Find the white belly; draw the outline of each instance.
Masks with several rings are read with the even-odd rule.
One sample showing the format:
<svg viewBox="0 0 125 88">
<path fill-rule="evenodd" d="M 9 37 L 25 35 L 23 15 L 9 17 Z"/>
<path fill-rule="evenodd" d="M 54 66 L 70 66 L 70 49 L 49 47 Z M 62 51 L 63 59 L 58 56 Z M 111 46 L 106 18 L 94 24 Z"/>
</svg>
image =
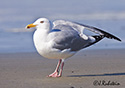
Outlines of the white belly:
<svg viewBox="0 0 125 88">
<path fill-rule="evenodd" d="M 70 57 L 74 55 L 76 52 L 71 52 L 67 49 L 63 50 L 64 51 L 57 50 L 59 49 L 44 49 L 46 48 L 40 50 L 40 49 L 37 50 L 40 55 L 46 58 L 51 59 L 65 59 Z"/>
</svg>

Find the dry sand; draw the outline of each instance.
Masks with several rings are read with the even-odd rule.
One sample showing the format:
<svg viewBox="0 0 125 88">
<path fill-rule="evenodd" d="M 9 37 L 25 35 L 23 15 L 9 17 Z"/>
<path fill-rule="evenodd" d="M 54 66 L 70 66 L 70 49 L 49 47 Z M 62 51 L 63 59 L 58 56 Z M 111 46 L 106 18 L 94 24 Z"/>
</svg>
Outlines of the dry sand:
<svg viewBox="0 0 125 88">
<path fill-rule="evenodd" d="M 56 66 L 57 62 L 57 60 L 54 60 L 46 59 L 42 57 L 36 53 L 26 53 L 0 54 L 0 88 L 125 88 L 125 49 L 116 49 L 110 50 L 112 49 L 108 50 L 85 50 L 80 52 L 74 56 L 66 60 L 65 63 L 63 74 L 64 75 L 60 78 L 51 78 L 45 77 L 49 74 L 53 72 Z M 102 84 L 103 85 L 96 85 L 92 84 L 95 83 L 95 84 L 96 80 L 100 82 L 101 80 Z M 103 83 L 103 81 L 108 82 L 110 81 L 109 85 L 105 85 L 105 83 Z M 111 85 L 111 82 L 115 82 L 115 84 L 120 84 L 118 85 Z"/>
</svg>

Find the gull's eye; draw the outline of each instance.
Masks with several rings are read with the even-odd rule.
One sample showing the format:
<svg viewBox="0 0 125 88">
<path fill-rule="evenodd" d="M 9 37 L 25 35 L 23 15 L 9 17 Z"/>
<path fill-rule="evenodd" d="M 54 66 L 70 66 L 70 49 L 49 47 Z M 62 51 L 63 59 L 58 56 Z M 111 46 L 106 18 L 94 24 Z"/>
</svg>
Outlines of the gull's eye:
<svg viewBox="0 0 125 88">
<path fill-rule="evenodd" d="M 44 21 L 40 21 L 40 23 L 44 23 Z"/>
</svg>

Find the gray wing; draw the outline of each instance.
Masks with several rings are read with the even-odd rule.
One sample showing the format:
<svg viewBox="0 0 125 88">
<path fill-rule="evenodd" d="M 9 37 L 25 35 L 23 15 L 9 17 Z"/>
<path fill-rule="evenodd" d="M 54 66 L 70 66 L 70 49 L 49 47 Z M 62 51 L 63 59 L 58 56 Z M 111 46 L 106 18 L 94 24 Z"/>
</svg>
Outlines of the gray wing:
<svg viewBox="0 0 125 88">
<path fill-rule="evenodd" d="M 91 40 L 87 39 L 88 40 L 84 40 L 84 39 L 80 37 L 79 33 L 70 26 L 66 25 L 61 25 L 63 24 L 59 25 L 61 24 L 54 26 L 52 32 L 50 34 L 52 38 L 53 35 L 54 41 L 53 39 L 54 43 L 53 48 L 60 49 L 58 50 L 70 49 L 72 51 L 77 51 L 85 47 L 90 43 L 91 43 Z"/>
<path fill-rule="evenodd" d="M 57 20 L 53 22 L 53 26 L 54 24 L 53 28 L 54 28 L 59 25 L 66 25 L 71 27 L 75 30 L 80 34 L 82 34 L 85 27 L 76 23 L 68 21 L 62 20 Z M 67 29 L 66 28 L 66 30 L 67 30 Z"/>
<path fill-rule="evenodd" d="M 82 24 L 75 22 L 66 21 L 62 20 L 58 20 L 53 22 L 54 26 L 56 26 L 60 24 L 64 25 L 68 25 L 72 27 L 77 31 L 80 32 L 78 33 L 82 35 L 84 30 L 87 29 L 97 34 L 102 35 L 103 35 L 108 38 L 113 39 L 120 41 L 121 41 L 119 38 L 107 32 L 95 27 Z"/>
<path fill-rule="evenodd" d="M 119 41 L 121 41 L 120 39 L 113 35 L 100 29 L 90 26 L 74 22 L 72 22 L 61 20 L 56 20 L 58 21 L 54 21 L 53 24 L 54 24 L 53 28 L 52 33 L 49 34 L 52 34 L 54 37 L 54 41 L 55 43 L 53 47 L 54 48 L 62 50 L 67 49 L 71 49 L 71 51 L 77 51 L 81 49 L 89 46 L 99 41 L 103 38 L 106 37 L 111 39 L 115 39 Z M 86 29 L 87 29 L 97 34 L 99 34 L 99 36 L 92 36 L 90 37 L 84 34 L 83 35 L 83 31 Z M 87 39 L 81 36 L 84 35 L 88 38 Z M 94 37 L 94 41 L 93 39 Z"/>
</svg>

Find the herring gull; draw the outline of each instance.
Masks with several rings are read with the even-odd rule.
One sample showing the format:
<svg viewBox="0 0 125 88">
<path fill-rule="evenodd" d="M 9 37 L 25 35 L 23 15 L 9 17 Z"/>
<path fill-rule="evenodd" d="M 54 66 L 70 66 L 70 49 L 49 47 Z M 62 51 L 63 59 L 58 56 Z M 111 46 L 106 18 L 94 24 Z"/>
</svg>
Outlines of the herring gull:
<svg viewBox="0 0 125 88">
<path fill-rule="evenodd" d="M 97 28 L 90 26 L 82 24 L 76 22 L 72 22 L 63 20 L 57 20 L 52 23 L 46 18 L 39 18 L 33 23 L 26 26 L 27 29 L 34 27 L 36 27 L 36 29 L 33 36 L 34 44 L 36 48 L 36 49 L 40 55 L 46 58 L 53 59 L 59 59 L 57 66 L 55 70 L 52 74 L 48 75 L 48 77 L 61 77 L 62 75 L 63 68 L 64 64 L 64 60 L 72 56 L 76 53 L 82 49 L 87 47 L 96 43 L 102 39 L 105 38 L 114 39 L 120 41 L 122 41 L 119 38 L 109 33 Z M 87 35 L 83 33 L 84 30 L 88 30 L 93 32 L 97 35 Z"/>
</svg>

